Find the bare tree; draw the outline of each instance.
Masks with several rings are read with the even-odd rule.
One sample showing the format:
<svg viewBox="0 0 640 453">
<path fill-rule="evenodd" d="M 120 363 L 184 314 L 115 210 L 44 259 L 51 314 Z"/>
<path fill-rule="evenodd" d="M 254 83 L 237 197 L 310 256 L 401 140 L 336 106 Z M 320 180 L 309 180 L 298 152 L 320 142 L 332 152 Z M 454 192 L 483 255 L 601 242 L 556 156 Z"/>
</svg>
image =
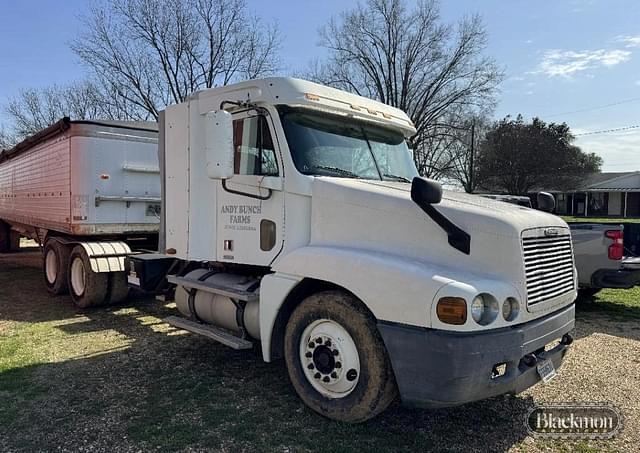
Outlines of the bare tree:
<svg viewBox="0 0 640 453">
<path fill-rule="evenodd" d="M 168 104 L 180 102 L 196 90 L 230 83 L 238 79 L 253 78 L 275 72 L 278 67 L 279 35 L 276 26 L 266 26 L 256 17 L 249 15 L 244 0 L 111 0 L 95 4 L 85 19 L 85 32 L 72 43 L 73 50 L 115 96 L 157 118 L 158 112 Z"/>
<path fill-rule="evenodd" d="M 479 153 L 485 137 L 490 127 L 490 121 L 487 116 L 481 114 L 477 115 L 471 115 L 461 121 L 454 133 L 455 138 L 451 141 L 450 166 L 446 172 L 447 177 L 459 184 L 468 193 L 472 193 L 478 188 L 478 177 L 476 170 L 477 157 Z"/>
<path fill-rule="evenodd" d="M 334 18 L 321 30 L 321 44 L 330 51 L 325 63 L 315 63 L 311 69 L 311 77 L 321 82 L 379 100 L 406 111 L 416 125 L 417 133 L 412 139 L 416 164 L 422 173 L 431 176 L 443 176 L 450 165 L 451 140 L 455 138 L 451 132 L 468 112 L 491 109 L 502 74 L 493 59 L 483 56 L 487 38 L 480 16 L 464 17 L 456 27 L 442 23 L 439 14 L 439 3 L 435 0 L 419 0 L 414 8 L 409 11 L 404 0 L 368 0 L 365 5 L 361 5 Z"/>
<path fill-rule="evenodd" d="M 10 100 L 4 109 L 12 124 L 12 142 L 33 134 L 57 121 L 64 116 L 68 116 L 74 119 L 144 119 L 144 112 L 138 112 L 125 105 L 114 106 L 110 96 L 101 85 L 90 81 L 83 81 L 64 86 L 55 85 L 41 89 L 26 89 Z"/>
<path fill-rule="evenodd" d="M 15 138 L 10 134 L 6 131 L 3 125 L 0 125 L 0 151 L 2 150 L 11 148 L 16 142 Z"/>
</svg>

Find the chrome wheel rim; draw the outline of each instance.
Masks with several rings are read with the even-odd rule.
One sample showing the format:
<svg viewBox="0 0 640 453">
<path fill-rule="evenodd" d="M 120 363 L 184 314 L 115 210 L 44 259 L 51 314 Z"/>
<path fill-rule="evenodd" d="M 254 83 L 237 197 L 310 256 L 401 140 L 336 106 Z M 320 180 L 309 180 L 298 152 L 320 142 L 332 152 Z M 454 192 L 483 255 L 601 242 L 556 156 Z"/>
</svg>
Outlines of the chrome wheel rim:
<svg viewBox="0 0 640 453">
<path fill-rule="evenodd" d="M 315 321 L 305 328 L 301 337 L 299 349 L 302 368 L 307 379 L 314 389 L 324 396 L 331 399 L 344 398 L 352 392 L 358 383 L 360 375 L 360 363 L 358 351 L 354 340 L 344 327 L 332 320 L 322 319 Z"/>
</svg>

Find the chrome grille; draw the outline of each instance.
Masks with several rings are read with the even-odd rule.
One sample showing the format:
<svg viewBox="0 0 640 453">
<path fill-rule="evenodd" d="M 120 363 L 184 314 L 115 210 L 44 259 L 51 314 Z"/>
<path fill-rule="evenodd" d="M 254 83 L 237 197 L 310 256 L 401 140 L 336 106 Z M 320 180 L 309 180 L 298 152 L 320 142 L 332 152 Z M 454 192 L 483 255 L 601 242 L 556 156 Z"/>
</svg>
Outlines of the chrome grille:
<svg viewBox="0 0 640 453">
<path fill-rule="evenodd" d="M 534 305 L 564 294 L 574 289 L 573 258 L 571 238 L 569 234 L 551 237 L 544 236 L 523 237 L 522 241 L 524 258 L 528 305 Z"/>
</svg>

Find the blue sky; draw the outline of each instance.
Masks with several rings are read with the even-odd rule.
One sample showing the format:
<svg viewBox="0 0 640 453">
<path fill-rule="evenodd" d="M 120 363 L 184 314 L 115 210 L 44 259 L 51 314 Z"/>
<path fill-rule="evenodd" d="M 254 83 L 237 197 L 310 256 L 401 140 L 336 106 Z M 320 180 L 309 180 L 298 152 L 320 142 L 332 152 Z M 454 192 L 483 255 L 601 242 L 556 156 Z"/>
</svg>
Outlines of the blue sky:
<svg viewBox="0 0 640 453">
<path fill-rule="evenodd" d="M 504 67 L 507 77 L 502 85 L 495 117 L 521 113 L 527 117 L 537 115 L 548 121 L 566 121 L 576 134 L 636 125 L 640 125 L 640 2 L 633 0 L 583 0 L 549 1 L 499 0 L 457 0 L 442 2 L 442 16 L 451 23 L 466 14 L 479 12 L 483 17 L 489 34 L 487 54 L 492 56 Z M 0 0 L 0 103 L 4 102 L 23 88 L 60 84 L 84 78 L 85 71 L 68 47 L 68 42 L 74 38 L 80 26 L 78 15 L 86 10 L 88 2 L 77 0 L 54 1 Z M 354 3 L 347 0 L 309 0 L 273 1 L 247 0 L 250 9 L 266 20 L 277 20 L 282 33 L 284 70 L 302 69 L 312 57 L 324 55 L 318 45 L 317 29 L 328 19 Z M 604 158 L 603 171 L 640 171 L 640 128 L 620 132 L 579 136 L 577 143 L 586 151 L 596 152 Z"/>
</svg>

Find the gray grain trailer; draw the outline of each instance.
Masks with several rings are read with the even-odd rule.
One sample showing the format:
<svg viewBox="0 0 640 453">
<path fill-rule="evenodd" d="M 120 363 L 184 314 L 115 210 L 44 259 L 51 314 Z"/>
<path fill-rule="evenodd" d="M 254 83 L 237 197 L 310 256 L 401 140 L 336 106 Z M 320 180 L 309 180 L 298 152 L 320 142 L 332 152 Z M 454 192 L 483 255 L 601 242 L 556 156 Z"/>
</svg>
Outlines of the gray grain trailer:
<svg viewBox="0 0 640 453">
<path fill-rule="evenodd" d="M 75 304 L 82 308 L 122 300 L 128 295 L 124 270 L 124 257 L 136 249 L 156 249 L 159 225 L 160 185 L 157 151 L 157 124 L 144 122 L 76 121 L 64 118 L 53 125 L 28 138 L 11 149 L 0 151 L 0 252 L 8 252 L 18 247 L 20 236 L 31 238 L 40 244 L 43 250 L 45 283 L 49 294 L 56 295 L 69 292 Z"/>
</svg>

